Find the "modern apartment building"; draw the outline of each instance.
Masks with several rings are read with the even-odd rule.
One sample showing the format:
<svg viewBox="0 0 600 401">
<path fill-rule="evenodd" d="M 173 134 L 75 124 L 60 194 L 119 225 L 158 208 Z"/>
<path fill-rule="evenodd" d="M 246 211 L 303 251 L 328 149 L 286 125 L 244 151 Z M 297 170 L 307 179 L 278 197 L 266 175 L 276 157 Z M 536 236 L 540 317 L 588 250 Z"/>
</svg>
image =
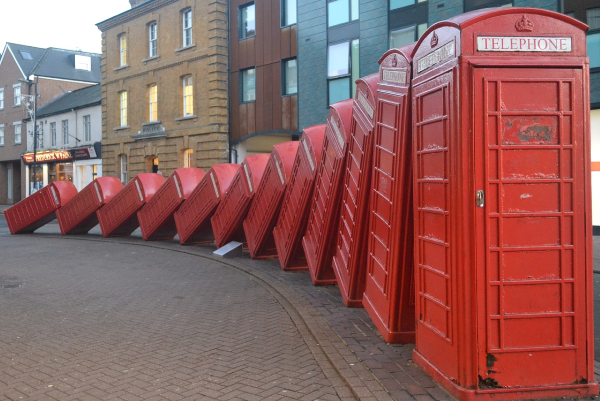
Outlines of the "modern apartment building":
<svg viewBox="0 0 600 401">
<path fill-rule="evenodd" d="M 125 183 L 139 173 L 159 172 L 167 176 L 179 167 L 208 167 L 228 160 L 228 82 L 227 2 L 223 0 L 131 0 L 131 9 L 97 24 L 102 33 L 102 147 L 103 175 L 119 176 Z"/>
<path fill-rule="evenodd" d="M 91 53 L 52 48 L 45 49 L 11 43 L 7 43 L 0 59 L 0 204 L 13 204 L 25 197 L 28 190 L 26 183 L 34 181 L 26 174 L 33 174 L 33 168 L 27 173 L 21 157 L 26 151 L 27 140 L 34 133 L 26 129 L 26 122 L 34 108 L 35 91 L 37 86 L 37 107 L 39 108 L 59 95 L 88 86 L 98 84 L 100 80 L 100 55 Z M 36 170 L 38 175 L 42 174 L 41 167 Z"/>
</svg>

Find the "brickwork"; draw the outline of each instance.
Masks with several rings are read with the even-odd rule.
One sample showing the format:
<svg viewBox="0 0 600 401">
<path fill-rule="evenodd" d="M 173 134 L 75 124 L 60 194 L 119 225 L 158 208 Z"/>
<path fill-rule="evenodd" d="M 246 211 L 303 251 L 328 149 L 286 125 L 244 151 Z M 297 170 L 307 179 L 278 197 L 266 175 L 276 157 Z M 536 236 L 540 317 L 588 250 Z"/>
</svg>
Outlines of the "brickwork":
<svg viewBox="0 0 600 401">
<path fill-rule="evenodd" d="M 159 170 L 166 176 L 183 166 L 183 151 L 189 149 L 194 151 L 194 166 L 207 169 L 214 164 L 226 162 L 228 153 L 227 28 L 227 3 L 223 0 L 202 1 L 198 0 L 158 0 L 139 5 L 125 13 L 98 24 L 102 32 L 103 48 L 102 64 L 103 164 L 103 175 L 120 175 L 120 155 L 128 155 L 128 173 L 129 179 L 140 173 L 151 171 L 150 159 L 156 157 L 159 161 Z M 193 111 L 191 116 L 184 116 L 183 103 L 183 79 L 190 75 L 193 83 Z M 183 47 L 183 31 L 182 12 L 186 9 L 192 9 L 192 46 Z M 149 114 L 149 85 L 157 85 L 158 122 L 151 122 Z M 149 58 L 148 25 L 154 21 L 157 25 L 157 57 Z M 119 95 L 123 90 L 128 92 L 128 120 L 126 126 L 121 127 Z M 119 36 L 123 34 L 127 35 L 127 63 L 124 67 L 120 65 Z M 159 126 L 161 131 L 147 135 L 142 131 L 147 124 Z"/>
</svg>

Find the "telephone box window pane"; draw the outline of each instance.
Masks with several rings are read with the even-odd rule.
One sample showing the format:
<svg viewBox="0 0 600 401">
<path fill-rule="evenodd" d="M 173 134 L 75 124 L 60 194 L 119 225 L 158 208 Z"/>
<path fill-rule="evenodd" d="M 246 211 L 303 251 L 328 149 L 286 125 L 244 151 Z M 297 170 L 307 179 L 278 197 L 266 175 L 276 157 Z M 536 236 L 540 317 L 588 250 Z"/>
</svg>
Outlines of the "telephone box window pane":
<svg viewBox="0 0 600 401">
<path fill-rule="evenodd" d="M 350 97 L 350 80 L 349 76 L 344 78 L 337 79 L 328 81 L 329 87 L 329 103 L 332 104 L 342 100 L 349 99 Z"/>
<path fill-rule="evenodd" d="M 595 34 L 589 35 L 587 37 L 587 51 L 589 59 L 590 64 L 590 68 L 600 67 L 600 32 Z"/>
<path fill-rule="evenodd" d="M 349 74 L 349 52 L 350 46 L 349 42 L 345 42 L 330 46 L 329 45 L 328 58 L 328 77 L 335 77 Z"/>
</svg>

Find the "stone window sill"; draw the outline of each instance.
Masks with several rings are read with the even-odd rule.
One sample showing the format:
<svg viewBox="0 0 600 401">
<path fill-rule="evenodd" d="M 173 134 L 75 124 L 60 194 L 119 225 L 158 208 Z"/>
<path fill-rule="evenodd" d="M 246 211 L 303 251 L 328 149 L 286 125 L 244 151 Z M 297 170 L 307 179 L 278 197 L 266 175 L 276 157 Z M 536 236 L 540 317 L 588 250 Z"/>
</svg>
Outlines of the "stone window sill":
<svg viewBox="0 0 600 401">
<path fill-rule="evenodd" d="M 146 63 L 154 60 L 160 59 L 160 55 L 156 55 L 158 56 L 149 57 L 142 60 L 142 62 Z"/>
<path fill-rule="evenodd" d="M 179 48 L 175 49 L 175 52 L 178 53 L 186 50 L 195 48 L 196 46 L 196 44 L 191 44 L 193 45 L 186 46 Z"/>
<path fill-rule="evenodd" d="M 130 126 L 128 125 L 124 126 L 122 126 L 113 128 L 114 131 L 117 131 L 130 129 Z"/>
<path fill-rule="evenodd" d="M 175 121 L 183 121 L 188 120 L 195 119 L 198 117 L 195 115 L 190 115 L 181 117 L 175 119 Z"/>
<path fill-rule="evenodd" d="M 114 72 L 122 70 L 129 68 L 129 65 L 127 64 L 120 66 L 113 69 Z"/>
</svg>

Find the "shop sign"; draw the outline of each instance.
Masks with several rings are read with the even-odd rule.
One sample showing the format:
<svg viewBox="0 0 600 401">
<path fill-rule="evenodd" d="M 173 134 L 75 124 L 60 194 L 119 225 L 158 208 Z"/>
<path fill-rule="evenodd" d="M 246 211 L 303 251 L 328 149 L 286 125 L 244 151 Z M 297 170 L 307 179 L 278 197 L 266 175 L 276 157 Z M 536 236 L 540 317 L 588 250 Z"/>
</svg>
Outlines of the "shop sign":
<svg viewBox="0 0 600 401">
<path fill-rule="evenodd" d="M 36 162 L 39 163 L 66 162 L 75 159 L 88 159 L 97 157 L 96 150 L 92 147 L 88 147 L 84 148 L 80 148 L 68 150 L 62 150 L 48 151 L 36 152 Z M 33 164 L 33 153 L 25 153 L 22 157 L 25 164 Z"/>
</svg>

